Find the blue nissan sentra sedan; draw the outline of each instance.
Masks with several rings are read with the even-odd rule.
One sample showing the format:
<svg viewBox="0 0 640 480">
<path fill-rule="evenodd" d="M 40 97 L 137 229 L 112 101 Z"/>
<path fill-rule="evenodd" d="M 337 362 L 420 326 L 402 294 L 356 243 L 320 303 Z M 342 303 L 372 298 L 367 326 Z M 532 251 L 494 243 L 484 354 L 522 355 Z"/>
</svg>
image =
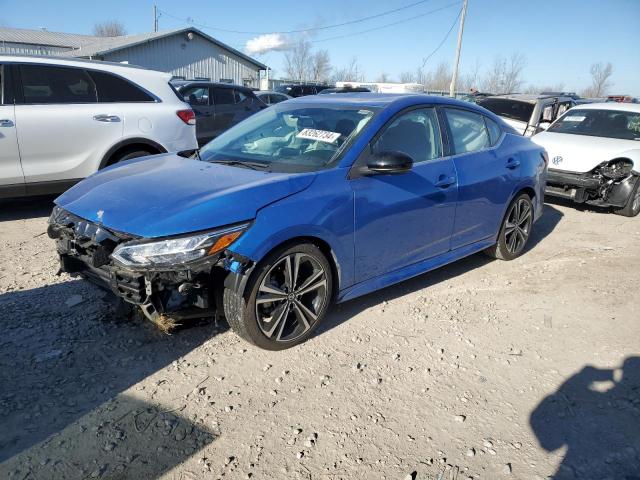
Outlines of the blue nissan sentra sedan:
<svg viewBox="0 0 640 480">
<path fill-rule="evenodd" d="M 473 104 L 442 97 L 357 93 L 334 96 L 311 96 L 283 102 L 252 116 L 210 142 L 192 160 L 171 154 L 136 159 L 105 169 L 81 182 L 57 198 L 47 233 L 56 240 L 62 271 L 89 279 L 142 309 L 152 321 L 164 317 L 176 320 L 224 315 L 232 328 L 244 339 L 264 349 L 279 350 L 304 342 L 321 322 L 333 302 L 343 302 L 409 278 L 480 251 L 508 261 L 523 253 L 535 222 L 542 214 L 547 160 L 545 151 L 514 131 L 494 114 Z"/>
</svg>

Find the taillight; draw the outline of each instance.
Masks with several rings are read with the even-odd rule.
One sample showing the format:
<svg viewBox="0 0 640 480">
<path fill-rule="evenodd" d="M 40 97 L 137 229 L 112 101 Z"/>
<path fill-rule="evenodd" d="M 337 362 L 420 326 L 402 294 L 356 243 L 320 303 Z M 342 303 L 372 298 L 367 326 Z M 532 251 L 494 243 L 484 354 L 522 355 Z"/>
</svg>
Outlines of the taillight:
<svg viewBox="0 0 640 480">
<path fill-rule="evenodd" d="M 176 112 L 176 113 L 181 120 L 185 123 L 189 125 L 195 125 L 196 123 L 196 119 L 194 111 L 190 109 L 186 109 L 184 110 L 180 110 Z"/>
</svg>

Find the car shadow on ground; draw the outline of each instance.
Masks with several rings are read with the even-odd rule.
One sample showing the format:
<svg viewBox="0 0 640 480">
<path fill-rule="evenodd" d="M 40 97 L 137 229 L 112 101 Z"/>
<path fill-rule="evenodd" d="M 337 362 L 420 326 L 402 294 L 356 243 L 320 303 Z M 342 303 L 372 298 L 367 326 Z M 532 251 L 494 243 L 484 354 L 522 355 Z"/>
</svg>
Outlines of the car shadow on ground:
<svg viewBox="0 0 640 480">
<path fill-rule="evenodd" d="M 625 359 L 618 369 L 602 369 L 591 366 L 586 366 L 568 379 L 552 394 L 543 399 L 530 415 L 530 425 L 541 447 L 549 453 L 565 447 L 566 453 L 554 476 L 553 480 L 588 479 L 600 480 L 607 478 L 623 480 L 640 480 L 640 357 L 634 356 Z"/>
<path fill-rule="evenodd" d="M 13 199 L 6 199 L 0 200 L 0 222 L 43 217 L 49 217 L 54 206 L 53 200 L 58 196 L 55 195 L 42 196 Z"/>
<path fill-rule="evenodd" d="M 67 427 L 74 422 L 140 381 L 174 362 L 226 328 L 207 324 L 185 328 L 171 336 L 160 333 L 156 327 L 149 322 L 125 315 L 126 309 L 112 299 L 116 298 L 85 281 L 70 281 L 34 289 L 0 294 L 0 324 L 3 328 L 0 346 L 0 463 Z"/>
<path fill-rule="evenodd" d="M 615 208 L 611 207 L 604 207 L 592 205 L 584 203 L 579 203 L 566 199 L 558 197 L 550 196 L 546 196 L 545 201 L 547 205 L 556 205 L 574 209 L 575 210 L 583 212 L 591 212 L 601 214 L 612 214 Z"/>
<path fill-rule="evenodd" d="M 442 282 L 449 280 L 465 273 L 484 266 L 494 260 L 483 253 L 478 253 L 400 283 L 341 304 L 336 305 L 316 331 L 314 336 L 319 335 L 337 326 L 355 316 L 360 312 L 379 304 L 425 289 Z M 552 232 L 562 219 L 563 213 L 552 206 L 545 205 L 544 214 L 535 224 L 525 251 L 523 255 L 523 262 L 527 257 L 527 253 L 532 250 Z"/>
</svg>

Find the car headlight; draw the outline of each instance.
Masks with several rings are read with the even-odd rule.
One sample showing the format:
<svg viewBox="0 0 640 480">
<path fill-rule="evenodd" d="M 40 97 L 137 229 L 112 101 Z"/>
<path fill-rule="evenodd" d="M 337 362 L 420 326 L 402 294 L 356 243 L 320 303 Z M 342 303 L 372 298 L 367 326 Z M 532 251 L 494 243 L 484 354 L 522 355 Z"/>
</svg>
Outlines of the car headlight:
<svg viewBox="0 0 640 480">
<path fill-rule="evenodd" d="M 615 180 L 620 180 L 628 176 L 631 172 L 633 168 L 633 162 L 627 159 L 615 159 L 602 164 L 600 170 L 603 175 L 608 178 Z"/>
<path fill-rule="evenodd" d="M 111 255 L 114 260 L 126 266 L 162 267 L 185 263 L 204 258 L 218 253 L 226 248 L 239 238 L 248 227 L 248 223 L 194 235 L 174 238 L 166 240 L 124 244 L 117 247 Z"/>
</svg>

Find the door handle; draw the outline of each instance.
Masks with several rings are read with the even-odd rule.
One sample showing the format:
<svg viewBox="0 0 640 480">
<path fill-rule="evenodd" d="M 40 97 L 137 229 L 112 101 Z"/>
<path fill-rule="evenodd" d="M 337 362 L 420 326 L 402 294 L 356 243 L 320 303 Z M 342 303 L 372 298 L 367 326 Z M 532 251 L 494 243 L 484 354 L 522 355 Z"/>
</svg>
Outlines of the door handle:
<svg viewBox="0 0 640 480">
<path fill-rule="evenodd" d="M 455 184 L 456 180 L 455 177 L 447 177 L 441 176 L 441 177 L 435 184 L 436 187 L 440 188 L 445 189 L 451 186 L 451 185 Z"/>
<path fill-rule="evenodd" d="M 1 119 L 0 122 L 0 127 L 12 127 L 14 126 L 14 122 L 12 120 L 6 119 Z"/>
<path fill-rule="evenodd" d="M 92 118 L 96 121 L 108 123 L 112 123 L 119 122 L 121 121 L 120 117 L 114 115 L 100 114 L 95 116 Z"/>
<path fill-rule="evenodd" d="M 514 169 L 520 166 L 520 161 L 517 160 L 513 158 L 509 158 L 507 161 L 506 167 L 510 169 Z"/>
</svg>

